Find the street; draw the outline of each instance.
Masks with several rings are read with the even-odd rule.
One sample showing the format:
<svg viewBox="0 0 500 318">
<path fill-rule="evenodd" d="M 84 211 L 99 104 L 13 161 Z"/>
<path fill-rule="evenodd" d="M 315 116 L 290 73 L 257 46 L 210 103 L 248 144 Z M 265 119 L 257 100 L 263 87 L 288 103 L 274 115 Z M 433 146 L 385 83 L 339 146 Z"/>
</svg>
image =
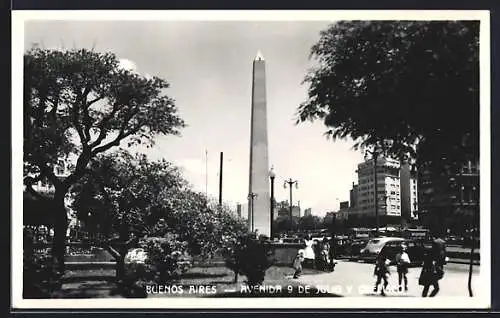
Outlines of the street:
<svg viewBox="0 0 500 318">
<path fill-rule="evenodd" d="M 376 278 L 373 276 L 374 264 L 363 263 L 344 261 L 339 261 L 334 272 L 311 275 L 305 275 L 296 280 L 299 283 L 317 288 L 321 291 L 336 294 L 347 297 L 374 296 L 380 295 L 374 293 L 373 289 Z M 462 264 L 447 264 L 445 268 L 445 277 L 439 281 L 440 287 L 440 291 L 436 297 L 447 296 L 468 297 L 468 265 Z M 420 267 L 410 268 L 407 276 L 409 288 L 408 292 L 398 292 L 398 275 L 395 267 L 391 266 L 390 271 L 388 291 L 386 292 L 386 296 L 414 297 L 421 297 L 422 286 L 418 285 L 418 278 L 420 274 Z M 479 267 L 475 265 L 473 273 L 472 282 L 473 292 L 477 286 L 475 286 L 479 272 Z"/>
</svg>

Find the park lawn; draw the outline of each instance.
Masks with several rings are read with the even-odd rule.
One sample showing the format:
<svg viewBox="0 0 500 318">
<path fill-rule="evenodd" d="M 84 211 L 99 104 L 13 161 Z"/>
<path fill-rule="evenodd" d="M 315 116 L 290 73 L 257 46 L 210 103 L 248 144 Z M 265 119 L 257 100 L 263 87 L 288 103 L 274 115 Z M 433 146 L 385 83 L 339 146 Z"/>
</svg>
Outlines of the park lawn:
<svg viewBox="0 0 500 318">
<path fill-rule="evenodd" d="M 269 289 L 263 291 L 251 293 L 244 288 L 246 277 L 239 274 L 238 281 L 234 284 L 234 272 L 222 265 L 212 265 L 194 266 L 183 274 L 178 281 L 160 286 L 152 285 L 151 293 L 148 293 L 148 298 L 167 297 L 290 297 L 305 296 L 298 293 L 297 289 L 299 285 L 291 277 L 294 271 L 291 267 L 273 266 L 266 271 L 264 286 L 272 286 L 275 290 Z M 111 268 L 97 268 L 95 269 L 87 269 L 67 270 L 64 276 L 62 289 L 53 294 L 52 298 L 97 298 L 122 297 L 116 293 L 115 270 Z M 306 268 L 302 275 L 319 274 L 323 272 Z M 276 287 L 281 285 L 281 293 Z M 324 296 L 335 296 L 333 295 L 320 295 Z M 162 293 L 158 292 L 161 287 Z"/>
<path fill-rule="evenodd" d="M 245 283 L 246 277 L 242 275 L 238 275 L 238 281 L 234 283 L 234 272 L 223 266 L 201 266 L 194 267 L 182 275 L 181 279 L 177 282 L 161 286 L 154 286 L 148 296 L 149 298 L 164 297 L 287 297 L 308 296 L 299 294 L 298 289 L 299 284 L 294 281 L 291 277 L 294 272 L 293 268 L 280 266 L 273 266 L 267 270 L 264 285 L 265 289 L 251 294 Z M 321 274 L 321 271 L 305 268 L 302 275 Z M 335 296 L 333 295 L 320 295 L 323 296 Z M 281 291 L 277 288 L 281 286 Z"/>
</svg>

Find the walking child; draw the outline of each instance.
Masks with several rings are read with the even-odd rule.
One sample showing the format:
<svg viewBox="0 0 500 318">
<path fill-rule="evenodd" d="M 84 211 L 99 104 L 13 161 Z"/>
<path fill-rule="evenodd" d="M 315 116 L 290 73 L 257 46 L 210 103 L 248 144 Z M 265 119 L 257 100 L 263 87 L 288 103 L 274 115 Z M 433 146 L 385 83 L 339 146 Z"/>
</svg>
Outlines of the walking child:
<svg viewBox="0 0 500 318">
<path fill-rule="evenodd" d="M 381 295 L 385 297 L 385 289 L 387 288 L 388 284 L 388 276 L 390 275 L 388 267 L 390 263 L 390 261 L 383 252 L 380 252 L 377 257 L 374 272 L 374 274 L 377 278 L 374 288 L 374 292 L 378 292 L 378 287 L 381 283 L 383 280 L 383 285 L 381 289 Z"/>
<path fill-rule="evenodd" d="M 399 252 L 396 256 L 396 263 L 398 275 L 399 291 L 402 291 L 402 280 L 404 283 L 404 290 L 408 292 L 408 278 L 407 280 L 408 268 L 410 263 L 410 259 L 407 252 L 407 247 L 404 243 L 400 246 L 400 250 Z"/>
<path fill-rule="evenodd" d="M 299 278 L 302 272 L 302 263 L 304 260 L 304 250 L 300 249 L 302 250 L 299 250 L 295 258 L 293 263 L 293 267 L 295 270 L 293 277 L 295 279 Z"/>
</svg>

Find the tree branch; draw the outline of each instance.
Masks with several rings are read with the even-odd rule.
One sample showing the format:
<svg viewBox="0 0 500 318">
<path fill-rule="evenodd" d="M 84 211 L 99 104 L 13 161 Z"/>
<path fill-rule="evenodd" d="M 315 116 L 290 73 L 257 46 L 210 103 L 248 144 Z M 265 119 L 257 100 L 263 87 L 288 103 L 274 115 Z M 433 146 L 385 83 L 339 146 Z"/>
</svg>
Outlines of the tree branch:
<svg viewBox="0 0 500 318">
<path fill-rule="evenodd" d="M 88 108 L 94 104 L 95 103 L 99 101 L 104 99 L 106 97 L 104 96 L 100 96 L 88 102 L 87 103 L 86 107 Z"/>
<path fill-rule="evenodd" d="M 90 148 L 93 148 L 99 145 L 106 137 L 106 130 L 104 127 L 114 116 L 118 111 L 120 108 L 120 104 L 116 103 L 114 103 L 111 111 L 110 114 L 102 119 L 100 123 L 96 126 L 101 130 L 98 137 L 95 141 L 90 144 Z"/>
<path fill-rule="evenodd" d="M 84 149 L 88 148 L 88 141 L 90 140 L 90 136 L 85 134 L 85 132 L 82 127 L 80 121 L 80 109 L 87 113 L 86 114 L 88 117 L 87 106 L 87 102 L 86 104 L 87 97 L 91 89 L 91 85 L 87 84 L 83 92 L 79 91 L 75 102 L 73 105 L 73 110 L 72 115 L 73 123 L 77 132 L 79 136 L 82 147 Z"/>
<path fill-rule="evenodd" d="M 112 141 L 102 146 L 95 148 L 92 152 L 92 156 L 94 156 L 99 153 L 107 150 L 111 148 L 120 144 L 120 141 L 128 137 L 133 134 L 137 133 L 143 125 L 143 122 L 140 122 L 137 126 L 131 129 L 127 132 L 125 134 L 124 130 L 120 130 L 120 131 L 116 138 Z"/>
<path fill-rule="evenodd" d="M 73 184 L 80 178 L 85 174 L 85 169 L 87 165 L 92 157 L 91 150 L 87 147 L 85 147 L 79 157 L 78 157 L 75 169 L 72 174 L 71 174 L 64 180 L 63 185 L 68 188 Z"/>
</svg>

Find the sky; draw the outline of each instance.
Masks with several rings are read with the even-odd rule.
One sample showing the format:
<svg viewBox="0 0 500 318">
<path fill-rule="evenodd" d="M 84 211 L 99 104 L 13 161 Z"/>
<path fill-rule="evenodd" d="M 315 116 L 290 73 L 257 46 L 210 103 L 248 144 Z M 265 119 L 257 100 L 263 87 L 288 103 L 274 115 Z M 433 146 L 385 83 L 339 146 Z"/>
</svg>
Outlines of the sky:
<svg viewBox="0 0 500 318">
<path fill-rule="evenodd" d="M 237 202 L 245 204 L 248 192 L 252 63 L 259 49 L 266 62 L 269 156 L 270 163 L 276 174 L 275 196 L 277 201 L 288 200 L 290 191 L 283 188 L 283 180 L 290 178 L 298 181 L 298 189 L 293 190 L 294 206 L 300 202 L 301 209 L 312 208 L 312 214 L 320 216 L 339 207 L 339 201 L 348 201 L 352 183 L 357 182 L 356 167 L 363 159 L 362 152 L 352 150 L 352 141 L 330 141 L 322 134 L 327 130 L 322 122 L 295 124 L 296 108 L 307 98 L 307 85 L 301 83 L 313 62 L 309 58 L 310 48 L 319 38 L 319 33 L 333 21 L 281 21 L 277 22 L 239 21 L 30 21 L 25 24 L 25 50 L 35 43 L 45 48 L 93 48 L 97 51 L 115 53 L 124 67 L 145 75 L 153 75 L 166 79 L 171 85 L 165 92 L 175 100 L 181 116 L 188 126 L 181 131 L 181 136 L 157 136 L 155 148 L 143 150 L 153 160 L 164 158 L 182 167 L 185 177 L 197 190 L 207 191 L 209 195 L 218 198 L 219 166 L 220 151 L 224 153 L 223 188 L 223 200 L 233 207 Z"/>
</svg>

